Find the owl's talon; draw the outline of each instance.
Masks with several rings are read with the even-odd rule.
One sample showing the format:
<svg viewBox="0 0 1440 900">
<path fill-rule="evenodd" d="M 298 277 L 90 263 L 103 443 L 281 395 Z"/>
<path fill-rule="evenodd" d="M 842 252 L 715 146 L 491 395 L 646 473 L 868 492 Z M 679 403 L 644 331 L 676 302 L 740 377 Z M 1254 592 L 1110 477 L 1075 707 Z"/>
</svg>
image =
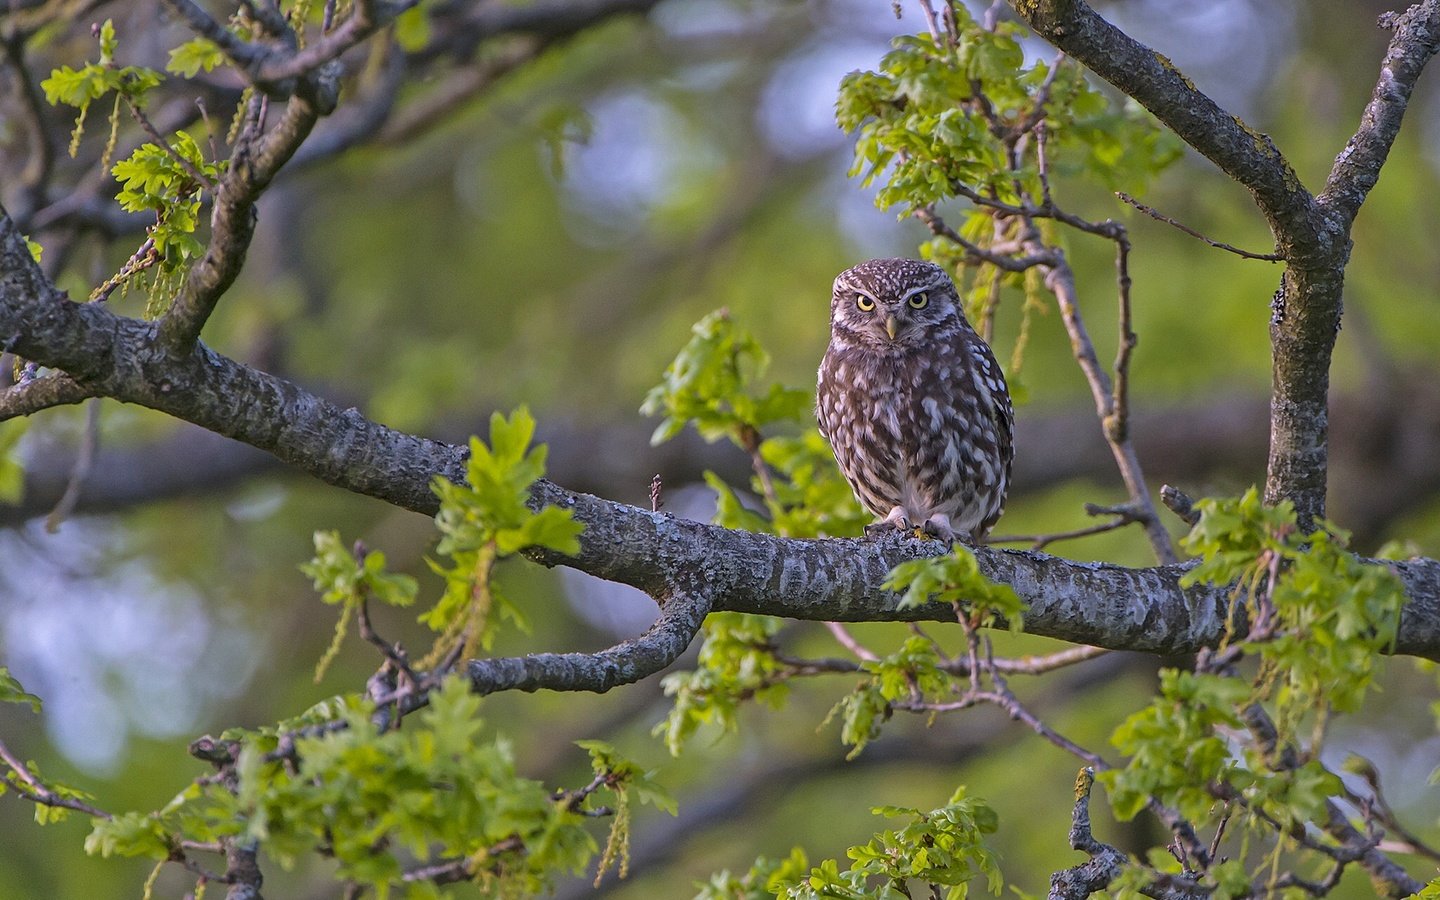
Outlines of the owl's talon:
<svg viewBox="0 0 1440 900">
<path fill-rule="evenodd" d="M 903 517 L 898 520 L 889 518 L 864 526 L 864 536 L 869 539 L 881 539 L 892 534 L 903 534 L 910 530 L 910 525 Z"/>
<path fill-rule="evenodd" d="M 926 522 L 922 529 L 917 529 L 917 536 L 939 540 L 952 545 L 957 539 L 948 521 L 940 521 L 937 516 Z"/>
</svg>

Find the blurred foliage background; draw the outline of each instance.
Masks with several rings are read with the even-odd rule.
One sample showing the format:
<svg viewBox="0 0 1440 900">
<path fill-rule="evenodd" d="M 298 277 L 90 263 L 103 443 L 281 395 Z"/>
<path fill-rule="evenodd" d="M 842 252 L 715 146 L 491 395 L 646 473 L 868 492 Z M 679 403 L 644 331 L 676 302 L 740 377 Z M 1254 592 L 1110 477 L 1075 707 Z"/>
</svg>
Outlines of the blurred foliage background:
<svg viewBox="0 0 1440 900">
<path fill-rule="evenodd" d="M 527 403 L 552 441 L 557 481 L 629 502 L 645 503 L 653 470 L 638 404 L 701 315 L 724 306 L 772 352 L 775 378 L 808 389 L 826 341 L 830 279 L 861 258 L 914 254 L 924 228 L 878 210 L 847 173 L 851 146 L 831 118 L 835 89 L 844 72 L 874 66 L 895 35 L 924 29 L 912 7 L 898 21 L 886 0 L 665 0 L 644 20 L 617 21 L 547 53 L 435 132 L 399 146 L 361 149 L 332 164 L 291 173 L 262 200 L 258 244 L 206 336 L 213 347 L 291 377 L 395 427 L 455 440 L 480 429 L 491 411 Z M 71 519 L 52 535 L 34 520 L 0 530 L 0 654 L 17 677 L 48 703 L 43 715 L 0 707 L 0 734 L 45 772 L 103 797 L 112 809 L 155 808 L 200 770 L 184 749 L 195 735 L 272 721 L 363 681 L 379 660 L 353 640 L 318 687 L 310 679 L 334 623 L 299 570 L 317 528 L 364 540 L 435 590 L 423 559 L 436 538 L 429 520 L 277 470 L 111 513 Z M 559 787 L 588 779 L 586 756 L 571 741 L 603 735 L 659 774 L 679 798 L 680 818 L 641 816 L 630 880 L 566 885 L 560 896 L 685 897 L 710 873 L 804 845 L 813 861 L 839 853 L 877 828 L 870 805 L 938 806 L 962 782 L 1001 813 L 997 848 L 1015 886 L 1038 893 L 1053 870 L 1078 861 L 1065 845 L 1076 762 L 988 708 L 926 724 L 900 720 L 851 764 L 824 712 L 851 685 L 839 676 L 797 689 L 785 711 L 749 710 L 740 734 L 704 736 L 676 761 L 649 732 L 667 708 L 656 679 L 606 695 L 499 695 L 484 701 L 488 726 L 512 739 L 524 771 Z M 1202 89 L 1275 140 L 1315 191 L 1366 102 L 1386 40 L 1374 19 L 1390 4 L 1349 0 L 1127 0 L 1100 5 L 1115 22 L 1172 59 Z M 1223 253 L 1136 213 L 1102 189 L 1060 178 L 1056 201 L 1088 219 L 1119 218 L 1131 228 L 1137 350 L 1132 367 L 1136 413 L 1263 402 L 1268 384 L 1268 302 L 1280 269 Z M 1440 98 L 1426 77 L 1389 164 L 1358 222 L 1333 388 L 1356 410 L 1405 401 L 1386 372 L 1440 375 L 1440 265 L 1434 253 Z M 1439 838 L 1437 793 L 1420 790 L 1440 753 L 1429 705 L 1434 679 L 1403 658 L 1388 664 L 1387 691 L 1331 743 L 1374 759 L 1401 815 L 1420 835 Z M 149 865 L 86 858 L 80 818 L 40 830 L 23 802 L 0 801 L 0 897 L 125 896 L 137 892 Z M 500 576 L 534 622 L 533 633 L 503 632 L 496 653 L 599 648 L 648 624 L 647 600 L 567 574 L 511 565 Z M 1150 696 L 1154 665 L 1101 659 L 1062 679 L 1016 686 L 1051 723 L 1081 744 L 1102 749 L 1114 724 Z M 1191 153 L 1139 199 L 1219 240 L 1268 253 L 1266 228 L 1244 192 Z M 1074 441 L 1099 441 L 1087 391 L 1054 311 L 1035 319 L 1019 374 L 1031 401 L 1016 412 L 1022 424 L 1080 413 Z M 1021 481 L 998 532 L 1059 531 L 1088 523 L 1081 504 L 1124 499 L 1115 474 L 1101 469 L 1074 479 Z M 1068 249 L 1102 360 L 1113 352 L 1113 254 L 1107 242 L 1074 237 Z M 1428 555 L 1440 554 L 1440 490 L 1420 484 L 1396 514 L 1366 521 L 1361 550 L 1401 537 Z M 1192 494 L 1233 493 L 1263 477 L 1264 432 L 1180 486 Z M 100 415 L 106 447 L 166 440 L 178 427 L 159 416 L 107 402 Z M 1050 548 L 1076 558 L 1148 563 L 1143 536 L 1126 531 Z M 29 439 L 33 462 L 82 432 L 83 411 L 48 412 Z M 119 246 L 79 255 L 60 280 L 76 297 L 131 251 Z M 333 896 L 324 872 L 267 867 L 274 897 Z M 998 318 L 997 356 L 1011 357 L 1024 297 L 1007 294 Z M 707 496 L 667 479 L 669 509 L 705 518 Z M 1155 839 L 1143 821 L 1096 830 L 1123 848 Z M 1334 478 L 1384 477 L 1339 445 Z M 378 622 L 387 634 L 424 645 L 411 612 Z M 695 458 L 743 474 L 745 459 L 687 443 Z M 114 12 L 122 39 L 150 28 L 141 8 Z M 857 629 L 881 648 L 904 638 L 901 625 Z M 827 652 L 822 628 L 791 632 L 813 652 Z M 1336 896 L 1370 896 L 1361 875 L 1351 872 Z M 1005 652 L 1039 652 L 1043 640 L 1007 638 Z M 1168 460 L 1143 458 L 1158 487 Z M 111 301 L 139 315 L 140 296 Z M 161 896 L 185 889 L 167 873 Z"/>
</svg>

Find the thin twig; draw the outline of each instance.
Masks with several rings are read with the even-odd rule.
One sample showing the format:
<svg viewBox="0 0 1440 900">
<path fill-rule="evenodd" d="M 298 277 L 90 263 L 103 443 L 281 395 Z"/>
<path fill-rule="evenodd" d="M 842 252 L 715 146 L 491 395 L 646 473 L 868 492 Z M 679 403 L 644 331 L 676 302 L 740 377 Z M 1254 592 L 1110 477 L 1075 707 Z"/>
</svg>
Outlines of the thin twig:
<svg viewBox="0 0 1440 900">
<path fill-rule="evenodd" d="M 1022 272 L 1039 265 L 1048 264 L 1054 256 L 1049 253 L 1041 253 L 1018 257 L 998 252 L 993 249 L 982 247 L 966 239 L 951 227 L 930 206 L 914 210 L 912 216 L 923 223 L 935 236 L 943 237 L 959 246 L 965 251 L 968 261 L 988 263 L 1009 272 Z"/>
<path fill-rule="evenodd" d="M 1124 528 L 1136 521 L 1133 517 L 1118 516 L 1110 521 L 1067 531 L 1030 535 L 991 535 L 984 538 L 985 544 L 1029 544 L 1032 550 L 1042 550 L 1050 544 L 1062 541 L 1081 538 Z"/>
<path fill-rule="evenodd" d="M 941 45 L 942 39 L 942 34 L 934 8 L 929 0 L 919 0 L 919 5 L 926 20 L 928 28 L 937 46 Z"/>
<path fill-rule="evenodd" d="M 878 656 L 853 637 L 845 626 L 838 622 L 829 621 L 824 623 L 827 628 L 838 643 L 861 660 L 873 662 L 879 660 Z"/>
<path fill-rule="evenodd" d="M 200 185 L 213 192 L 216 187 L 216 180 L 199 169 L 189 160 L 178 153 L 156 127 L 143 110 L 131 97 L 122 95 L 125 103 L 132 116 L 146 133 L 151 137 L 157 147 L 175 162 Z"/>
<path fill-rule="evenodd" d="M 1188 525 L 1193 527 L 1200 520 L 1200 513 L 1194 509 L 1194 501 L 1182 491 L 1168 484 L 1162 484 L 1160 491 L 1160 496 L 1163 504 Z"/>
<path fill-rule="evenodd" d="M 1050 654 L 1039 656 L 1029 655 L 1017 658 L 999 658 L 987 660 L 986 666 L 994 672 L 1008 674 L 1040 675 L 1111 653 L 1107 649 L 1090 646 L 1077 646 Z M 953 660 L 948 663 L 942 663 L 940 668 L 950 670 L 957 667 L 959 660 Z"/>
<path fill-rule="evenodd" d="M 1117 326 L 1117 347 L 1113 370 L 1112 411 L 1103 423 L 1106 430 L 1107 437 L 1116 442 L 1128 441 L 1129 401 L 1129 363 L 1138 339 L 1132 327 L 1131 287 L 1132 281 L 1129 273 L 1128 258 L 1131 247 L 1127 234 L 1122 230 L 1115 236 L 1117 283 L 1119 312 Z"/>
<path fill-rule="evenodd" d="M 1245 250 L 1226 243 L 1213 240 L 1196 230 L 1178 221 L 1139 201 L 1128 193 L 1117 191 L 1116 196 L 1139 211 L 1158 221 L 1171 225 L 1184 233 L 1205 243 L 1212 247 L 1230 252 L 1243 258 L 1274 262 L 1284 261 L 1284 256 L 1276 253 L 1260 254 Z"/>
<path fill-rule="evenodd" d="M 45 523 L 47 533 L 56 534 L 62 522 L 72 514 L 80 497 L 82 487 L 92 469 L 100 438 L 100 400 L 93 398 L 86 403 L 86 421 L 76 460 L 66 487 L 60 499 L 47 517 Z"/>
<path fill-rule="evenodd" d="M 14 773 L 14 778 L 7 775 L 0 775 L 0 781 L 16 793 L 28 800 L 45 806 L 66 808 L 83 813 L 92 817 L 106 820 L 113 818 L 111 814 L 75 798 L 67 798 L 56 793 L 37 778 L 29 769 L 4 743 L 0 740 L 0 758 Z"/>
</svg>

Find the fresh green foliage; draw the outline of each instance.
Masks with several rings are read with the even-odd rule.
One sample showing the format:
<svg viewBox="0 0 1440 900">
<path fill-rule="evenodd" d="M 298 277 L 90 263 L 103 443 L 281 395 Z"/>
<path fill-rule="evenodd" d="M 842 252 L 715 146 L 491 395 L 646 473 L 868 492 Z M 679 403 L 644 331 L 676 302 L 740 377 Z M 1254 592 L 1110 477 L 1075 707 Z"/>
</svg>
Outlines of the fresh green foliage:
<svg viewBox="0 0 1440 900">
<path fill-rule="evenodd" d="M 866 844 L 850 848 L 847 853 L 853 864 L 843 873 L 835 860 L 826 860 L 812 869 L 805 879 L 778 885 L 775 896 L 789 900 L 820 900 L 824 898 L 892 900 L 912 896 L 907 884 L 912 880 L 930 886 L 930 896 L 959 900 L 970 896 L 970 881 L 983 875 L 992 894 L 999 895 L 1004 885 L 995 854 L 984 843 L 985 837 L 998 829 L 998 817 L 984 801 L 966 797 L 962 786 L 945 806 L 926 812 L 911 808 L 879 807 L 872 811 L 889 818 L 909 817 L 909 823 L 898 829 L 880 832 Z"/>
<path fill-rule="evenodd" d="M 341 875 L 386 896 L 402 876 L 401 859 L 463 860 L 466 873 L 489 893 L 512 897 L 545 891 L 559 872 L 580 872 L 598 849 L 579 811 L 537 782 L 518 775 L 509 745 L 502 739 L 485 737 L 477 712 L 481 701 L 461 678 L 453 678 L 431 695 L 430 705 L 399 729 L 380 732 L 363 704 L 352 704 L 343 712 L 343 726 L 293 738 L 293 757 L 280 750 L 274 735 L 249 733 L 236 766 L 240 787 L 235 795 L 216 782 L 194 783 L 160 811 L 97 822 L 86 847 L 92 854 L 165 857 L 181 835 L 196 842 L 235 837 L 259 845 L 269 857 L 291 866 L 300 856 L 320 851 L 334 857 Z"/>
<path fill-rule="evenodd" d="M 733 613 L 718 613 L 708 616 L 703 627 L 704 640 L 695 671 L 670 673 L 661 681 L 666 695 L 674 698 L 674 704 L 666 719 L 654 728 L 655 734 L 664 736 L 666 745 L 672 754 L 679 755 L 686 741 L 704 724 L 720 725 L 726 731 L 736 730 L 739 705 L 748 700 L 759 700 L 778 710 L 789 692 L 783 677 L 784 666 L 774 657 L 772 639 L 781 626 L 781 621 L 773 617 Z"/>
<path fill-rule="evenodd" d="M 163 311 L 153 306 L 204 252 L 204 246 L 195 235 L 199 223 L 202 192 L 213 184 L 223 170 L 223 163 L 207 163 L 198 144 L 189 133 L 180 130 L 164 149 L 153 143 L 143 144 L 126 159 L 115 163 L 112 173 L 122 186 L 116 199 L 127 212 L 153 212 L 156 222 L 146 230 L 153 244 L 154 259 L 128 266 L 105 283 L 96 293 L 109 292 L 146 268 L 151 268 L 154 274 L 151 286 L 152 307 L 146 311 L 153 316 Z"/>
<path fill-rule="evenodd" d="M 116 96 L 116 109 L 111 118 L 112 135 L 105 156 L 113 149 L 115 129 L 118 123 L 118 109 L 122 100 L 137 102 L 163 81 L 162 73 L 140 66 L 117 66 L 114 58 L 118 43 L 113 21 L 108 19 L 99 28 L 100 59 L 77 70 L 66 65 L 54 70 L 50 77 L 40 83 L 47 100 L 52 105 L 63 104 L 77 108 L 78 112 L 69 151 L 73 158 L 77 153 L 87 112 L 92 103 L 113 92 Z"/>
<path fill-rule="evenodd" d="M 753 390 L 754 383 L 761 378 L 770 361 L 768 355 L 750 335 L 736 328 L 727 311 L 719 310 L 704 317 L 692 328 L 692 337 L 664 372 L 663 381 L 648 393 L 641 410 L 646 415 L 665 414 L 651 439 L 657 444 L 676 436 L 691 422 L 708 442 L 728 437 L 749 451 L 758 443 L 757 434 L 769 424 L 800 419 L 812 404 L 810 393 L 773 384 L 761 393 Z"/>
<path fill-rule="evenodd" d="M 86 853 L 104 857 L 119 856 L 126 857 L 143 856 L 158 859 L 165 859 L 172 850 L 178 846 L 178 839 L 167 833 L 157 816 L 136 812 L 130 812 L 105 820 L 97 821 L 85 842 Z"/>
<path fill-rule="evenodd" d="M 873 518 L 859 506 L 852 489 L 841 474 L 830 447 L 817 429 L 810 428 L 798 437 L 771 436 L 761 443 L 759 450 L 762 460 L 774 471 L 769 494 L 759 485 L 774 532 L 783 536 L 801 538 L 858 536 Z"/>
<path fill-rule="evenodd" d="M 1036 167 L 1011 168 L 1001 131 L 1017 129 L 1044 113 L 1051 169 L 1075 172 L 1118 189 L 1136 190 L 1180 155 L 1178 141 L 1135 105 L 1115 103 L 1089 85 L 1078 67 L 1063 61 L 1053 73 L 1050 64 L 1040 60 L 1027 67 L 1019 41 L 1025 31 L 1007 22 L 988 32 L 961 4 L 948 4 L 956 18 L 958 44 L 938 43 L 928 34 L 898 37 L 876 71 L 853 72 L 842 80 L 835 114 L 840 127 L 857 134 L 853 172 L 867 185 L 884 178 L 875 202 L 882 208 L 901 207 L 901 214 L 958 196 L 957 185 L 1015 204 L 1023 199 L 1018 189 L 1034 199 L 1042 194 Z M 982 214 L 966 224 L 976 238 L 984 225 Z"/>
<path fill-rule="evenodd" d="M 939 668 L 940 660 L 934 644 L 926 638 L 912 635 L 896 652 L 878 660 L 862 662 L 861 669 L 868 676 L 833 707 L 827 720 L 839 715 L 841 719 L 841 740 L 852 748 L 847 758 L 854 759 L 870 741 L 879 736 L 881 725 L 892 715 L 892 703 L 904 699 L 934 697 L 945 693 L 952 683 L 949 675 Z"/>
<path fill-rule="evenodd" d="M 930 602 L 943 603 L 966 609 L 974 627 L 988 627 L 1003 622 L 1008 624 L 1013 633 L 1022 629 L 1025 604 L 1010 586 L 993 582 L 981 573 L 973 551 L 957 542 L 950 554 L 909 561 L 894 567 L 882 584 L 884 589 L 904 593 L 899 604 L 901 608 L 914 607 Z"/>
<path fill-rule="evenodd" d="M 201 71 L 210 72 L 227 61 L 219 46 L 204 37 L 196 37 L 170 50 L 166 70 L 172 74 L 192 79 Z"/>
<path fill-rule="evenodd" d="M 414 577 L 385 572 L 386 557 L 382 551 L 361 551 L 354 553 L 344 547 L 336 531 L 321 531 L 314 534 L 315 555 L 311 561 L 301 566 L 301 570 L 312 578 L 316 592 L 320 592 L 325 604 L 354 604 L 365 598 L 372 598 L 387 605 L 401 607 L 411 605 L 414 601 L 418 587 Z"/>
<path fill-rule="evenodd" d="M 78 801 L 86 804 L 94 799 L 92 795 L 64 784 L 46 779 L 35 760 L 17 761 L 15 765 L 8 762 L 0 763 L 0 775 L 6 776 L 0 782 L 0 796 L 12 791 L 31 800 L 34 804 L 34 821 L 41 826 L 66 820 L 75 810 L 54 801 Z M 28 702 L 38 710 L 39 699 L 26 700 L 33 695 L 25 694 L 8 702 Z"/>
<path fill-rule="evenodd" d="M 1236 613 L 1245 611 L 1252 630 L 1264 630 L 1249 642 L 1263 660 L 1258 682 L 1263 697 L 1276 701 L 1282 729 L 1288 734 L 1308 712 L 1323 716 L 1327 710 L 1355 711 L 1374 680 L 1379 653 L 1393 645 L 1405 594 L 1399 578 L 1384 565 L 1363 562 L 1345 549 L 1343 532 L 1325 524 L 1308 535 L 1297 530 L 1293 506 L 1286 502 L 1267 508 L 1253 487 L 1238 499 L 1198 501 L 1201 518 L 1183 544 L 1188 551 L 1201 557 L 1201 563 L 1185 576 L 1184 584 L 1235 584 Z"/>
<path fill-rule="evenodd" d="M 678 812 L 675 801 L 666 789 L 654 779 L 654 773 L 645 771 L 620 755 L 612 745 L 599 740 L 583 740 L 575 743 L 589 752 L 597 783 L 602 785 L 614 795 L 614 807 L 610 833 L 599 863 L 595 880 L 597 887 L 607 870 L 618 863 L 618 874 L 622 879 L 628 876 L 631 819 L 630 802 L 632 794 L 636 799 L 674 815 Z"/>
<path fill-rule="evenodd" d="M 543 547 L 570 555 L 580 552 L 578 537 L 584 527 L 573 520 L 572 511 L 549 506 L 537 511 L 529 509 L 530 487 L 544 475 L 548 449 L 544 444 L 531 447 L 536 422 L 524 406 L 507 417 L 495 412 L 490 419 L 490 445 L 472 437 L 467 465 L 467 484 L 460 485 L 438 476 L 433 486 L 442 504 L 435 521 L 443 536 L 437 551 L 454 558 L 491 543 L 501 555 L 508 556 L 528 547 Z"/>
<path fill-rule="evenodd" d="M 23 496 L 24 488 L 24 468 L 18 454 L 18 444 L 30 426 L 28 419 L 13 419 L 0 424 L 0 504 L 17 504 Z"/>
<path fill-rule="evenodd" d="M 42 704 L 41 698 L 24 690 L 18 679 L 14 678 L 6 666 L 0 666 L 0 702 L 9 703 L 21 703 L 28 704 L 33 712 L 40 712 Z"/>
<path fill-rule="evenodd" d="M 94 797 L 84 792 L 56 782 L 47 782 L 35 761 L 29 760 L 14 766 L 8 762 L 0 764 L 0 773 L 7 777 L 0 781 L 0 796 L 14 789 L 35 800 L 34 817 L 37 824 L 44 825 L 65 820 L 73 811 L 67 807 L 40 802 L 36 794 L 31 792 L 30 785 L 39 784 L 53 796 L 62 800 L 74 800 L 89 802 Z M 42 706 L 41 698 L 24 690 L 23 686 L 10 672 L 8 667 L 0 666 L 0 703 L 27 704 L 33 713 L 40 713 Z"/>
<path fill-rule="evenodd" d="M 183 130 L 161 143 L 145 143 L 111 169 L 121 186 L 116 201 L 128 212 L 151 212 L 156 222 L 146 230 L 151 243 L 94 291 L 92 299 L 106 297 L 141 273 L 150 272 L 148 315 L 154 316 L 163 311 L 162 301 L 178 287 L 179 280 L 202 254 L 203 246 L 195 235 L 199 222 L 202 191 L 213 184 L 225 167 L 221 162 L 206 162 L 197 141 Z M 121 108 L 127 106 L 140 118 L 147 95 L 165 80 L 162 73 L 141 66 L 119 66 L 115 59 L 118 42 L 113 22 L 108 20 L 98 28 L 100 59 L 76 69 L 62 65 L 40 84 L 49 102 L 79 109 L 69 151 L 72 158 L 77 153 L 88 111 L 93 103 L 113 93 L 116 98 L 110 116 L 110 135 L 100 163 L 107 167 L 119 134 Z M 201 70 L 209 71 L 225 60 L 216 45 L 198 37 L 172 50 L 168 70 L 191 78 Z"/>
<path fill-rule="evenodd" d="M 1099 772 L 1096 778 L 1106 786 L 1114 814 L 1124 821 L 1132 818 L 1145 808 L 1152 796 L 1194 820 L 1203 820 L 1214 802 L 1208 785 L 1221 780 L 1236 764 L 1225 741 L 1216 733 L 1217 727 L 1238 728 L 1242 725 L 1234 708 L 1249 698 L 1251 688 L 1236 679 L 1166 668 L 1161 671 L 1160 692 L 1152 704 L 1128 717 L 1115 731 L 1110 741 L 1130 759 L 1125 768 Z"/>
<path fill-rule="evenodd" d="M 1236 798 L 1243 821 L 1277 823 L 1283 832 L 1302 831 L 1307 823 L 1329 818 L 1328 799 L 1343 792 L 1341 781 L 1319 762 L 1326 720 L 1332 712 L 1355 711 L 1373 682 L 1379 654 L 1393 644 L 1404 594 L 1398 578 L 1385 565 L 1362 562 L 1344 549 L 1343 537 L 1326 525 L 1308 534 L 1299 529 L 1290 503 L 1266 507 L 1253 488 L 1240 498 L 1197 502 L 1201 518 L 1183 544 L 1201 559 L 1181 583 L 1232 585 L 1231 631 L 1219 652 L 1254 653 L 1260 664 L 1251 684 L 1228 675 L 1162 670 L 1159 695 L 1151 705 L 1131 716 L 1115 730 L 1112 741 L 1129 758 L 1126 767 L 1101 773 L 1117 818 L 1133 818 L 1152 798 L 1174 808 L 1194 824 L 1217 822 L 1216 797 Z M 1235 896 L 1248 884 L 1244 872 L 1216 873 L 1218 896 Z M 1299 727 L 1308 720 L 1313 725 L 1307 742 Z"/>
<path fill-rule="evenodd" d="M 707 316 L 694 327 L 691 340 L 666 370 L 663 382 L 649 392 L 642 411 L 667 415 L 652 439 L 666 441 L 692 422 L 707 441 L 728 438 L 749 455 L 756 470 L 751 486 L 763 505 L 763 514 L 746 505 L 731 487 L 710 471 L 704 477 L 717 496 L 716 524 L 731 528 L 774 533 L 789 537 L 851 536 L 860 534 L 870 517 L 861 509 L 839 471 L 828 445 L 812 424 L 810 393 L 776 386 L 759 386 L 769 355 L 722 310 Z M 741 703 L 756 699 L 778 709 L 787 697 L 789 669 L 774 657 L 771 639 L 780 627 L 779 619 L 727 613 L 708 616 L 696 671 L 670 674 L 663 681 L 665 692 L 676 701 L 667 719 L 655 728 L 675 755 L 700 726 L 708 724 L 734 731 Z M 762 436 L 761 427 L 801 421 L 807 430 L 799 436 Z"/>
<path fill-rule="evenodd" d="M 314 534 L 315 556 L 300 569 L 312 578 L 316 591 L 322 593 L 322 601 L 327 604 L 343 606 L 331 643 L 316 666 L 315 681 L 319 682 L 338 653 L 356 608 L 362 603 L 372 598 L 388 606 L 409 606 L 414 602 L 418 588 L 416 580 L 410 576 L 385 572 L 385 554 L 379 551 L 365 552 L 359 548 L 353 554 L 344 547 L 336 531 L 319 531 Z"/>
<path fill-rule="evenodd" d="M 784 885 L 801 881 L 806 878 L 810 867 L 807 857 L 801 848 L 795 847 L 785 859 L 773 860 L 762 857 L 743 875 L 737 876 L 726 870 L 712 876 L 708 882 L 700 885 L 694 900 L 771 900 L 786 889 Z"/>
<path fill-rule="evenodd" d="M 465 484 L 457 484 L 437 475 L 433 487 L 442 504 L 435 521 L 442 535 L 436 552 L 450 560 L 448 565 L 432 561 L 431 567 L 446 580 L 445 592 L 435 606 L 421 615 L 420 621 L 441 634 L 436 645 L 437 654 L 456 638 L 464 635 L 466 655 L 476 646 L 489 647 L 494 634 L 495 612 L 524 626 L 519 610 L 498 590 L 491 577 L 496 563 L 529 547 L 543 547 L 567 554 L 579 553 L 582 525 L 574 520 L 570 510 L 553 507 L 530 509 L 530 487 L 545 474 L 546 445 L 531 446 L 536 422 L 523 406 L 507 417 L 495 412 L 490 421 L 490 445 L 472 437 Z"/>
<path fill-rule="evenodd" d="M 711 472 L 704 477 L 718 496 L 716 523 L 732 528 L 775 533 L 789 537 L 856 536 L 870 520 L 841 475 L 826 441 L 813 426 L 811 392 L 762 383 L 769 356 L 751 335 L 737 327 L 724 310 L 709 314 L 694 326 L 692 338 L 665 371 L 663 382 L 648 393 L 641 412 L 666 416 L 651 438 L 656 443 L 672 438 L 690 423 L 709 441 L 728 438 L 750 456 L 757 472 L 750 485 L 763 504 L 763 514 L 746 506 L 729 486 Z M 763 428 L 798 424 L 806 430 L 799 436 L 764 436 Z"/>
</svg>

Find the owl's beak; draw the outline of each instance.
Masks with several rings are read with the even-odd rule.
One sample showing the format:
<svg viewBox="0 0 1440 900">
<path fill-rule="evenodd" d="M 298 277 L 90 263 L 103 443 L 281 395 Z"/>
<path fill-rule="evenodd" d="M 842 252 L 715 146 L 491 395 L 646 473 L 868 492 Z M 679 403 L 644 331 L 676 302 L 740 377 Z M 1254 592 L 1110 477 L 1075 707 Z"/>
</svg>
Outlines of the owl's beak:
<svg viewBox="0 0 1440 900">
<path fill-rule="evenodd" d="M 893 315 L 888 315 L 885 320 L 885 327 L 888 335 L 891 340 L 895 338 L 899 325 L 897 317 Z"/>
</svg>

